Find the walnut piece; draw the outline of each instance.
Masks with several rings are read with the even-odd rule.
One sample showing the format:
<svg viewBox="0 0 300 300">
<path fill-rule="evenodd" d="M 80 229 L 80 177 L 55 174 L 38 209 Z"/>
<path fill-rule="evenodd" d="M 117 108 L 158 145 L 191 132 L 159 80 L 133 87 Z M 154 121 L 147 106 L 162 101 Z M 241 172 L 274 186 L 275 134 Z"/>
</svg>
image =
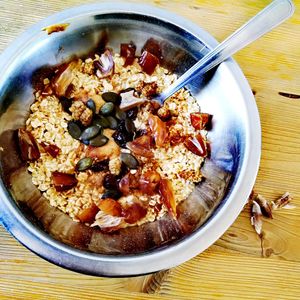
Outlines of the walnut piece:
<svg viewBox="0 0 300 300">
<path fill-rule="evenodd" d="M 149 82 L 149 83 L 142 81 L 140 81 L 136 87 L 136 90 L 141 93 L 144 97 L 149 98 L 150 98 L 156 95 L 157 93 L 157 89 L 158 87 L 156 82 Z"/>
<path fill-rule="evenodd" d="M 86 106 L 82 101 L 74 101 L 71 106 L 69 110 L 72 112 L 72 116 L 74 120 L 79 120 L 84 126 L 88 126 L 91 122 L 92 120 L 93 114 L 92 110 L 87 107 Z"/>
</svg>

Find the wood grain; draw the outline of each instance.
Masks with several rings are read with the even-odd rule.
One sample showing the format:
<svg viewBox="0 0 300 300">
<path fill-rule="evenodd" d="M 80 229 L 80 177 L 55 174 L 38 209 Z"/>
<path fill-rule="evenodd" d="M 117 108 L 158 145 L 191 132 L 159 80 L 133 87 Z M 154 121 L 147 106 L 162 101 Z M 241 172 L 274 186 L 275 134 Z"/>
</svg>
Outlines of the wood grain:
<svg viewBox="0 0 300 300">
<path fill-rule="evenodd" d="M 0 233 L 0 298 L 27 299 L 70 299 L 77 298 L 82 299 L 213 299 L 219 298 L 272 299 L 298 299 L 300 291 L 300 132 L 300 99 L 284 97 L 278 93 L 300 95 L 300 6 L 300 0 L 295 1 L 298 9 L 292 18 L 275 30 L 238 53 L 235 57 L 254 91 L 261 119 L 262 131 L 262 155 L 260 168 L 254 189 L 272 201 L 288 190 L 293 194 L 296 209 L 275 211 L 273 220 L 264 220 L 264 235 L 262 243 L 250 226 L 248 205 L 227 232 L 210 248 L 190 261 L 174 269 L 142 277 L 116 279 L 100 278 L 77 274 L 52 265 L 33 254 L 22 246 L 1 228 Z M 270 2 L 266 0 L 257 1 L 251 0 L 234 1 L 230 0 L 154 1 L 143 1 L 174 12 L 196 23 L 208 31 L 219 40 L 223 39 L 244 22 Z M 29 0 L 0 0 L 0 53 L 18 35 L 31 25 L 50 14 L 69 7 L 94 1 L 69 0 L 63 1 L 57 0 L 39 1 Z M 141 2 L 137 0 L 128 2 Z"/>
</svg>

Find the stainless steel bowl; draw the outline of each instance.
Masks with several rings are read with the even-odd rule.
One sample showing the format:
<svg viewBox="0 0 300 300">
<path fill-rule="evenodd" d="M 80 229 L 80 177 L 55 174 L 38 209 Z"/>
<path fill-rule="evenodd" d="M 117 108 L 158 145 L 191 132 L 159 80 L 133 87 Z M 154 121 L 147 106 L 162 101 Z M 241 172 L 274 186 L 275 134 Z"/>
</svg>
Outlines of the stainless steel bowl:
<svg viewBox="0 0 300 300">
<path fill-rule="evenodd" d="M 33 26 L 19 37 L 0 57 L 0 97 L 1 101 L 0 132 L 1 160 L 0 213 L 0 222 L 12 235 L 28 248 L 43 258 L 60 266 L 83 273 L 106 276 L 128 276 L 148 273 L 173 267 L 191 258 L 207 248 L 219 238 L 237 217 L 245 203 L 256 178 L 260 157 L 261 135 L 259 116 L 253 95 L 247 81 L 238 66 L 232 59 L 228 60 L 204 78 L 198 78 L 188 87 L 198 100 L 203 111 L 214 114 L 213 128 L 208 137 L 211 142 L 211 156 L 204 164 L 203 171 L 206 178 L 180 207 L 182 214 L 177 223 L 166 219 L 142 227 L 130 229 L 112 237 L 99 231 L 76 223 L 59 211 L 49 205 L 33 185 L 30 177 L 18 156 L 14 138 L 14 130 L 23 126 L 33 99 L 31 80 L 33 72 L 45 65 L 55 65 L 75 55 L 82 56 L 95 47 L 100 32 L 106 31 L 109 38 L 109 46 L 118 52 L 120 43 L 134 41 L 139 51 L 147 39 L 152 37 L 160 41 L 167 66 L 179 75 L 217 44 L 216 40 L 203 30 L 191 22 L 169 12 L 145 5 L 119 4 L 106 4 L 87 5 L 70 9 L 54 15 Z M 71 23 L 66 31 L 49 35 L 40 30 L 47 26 L 59 23 Z"/>
</svg>

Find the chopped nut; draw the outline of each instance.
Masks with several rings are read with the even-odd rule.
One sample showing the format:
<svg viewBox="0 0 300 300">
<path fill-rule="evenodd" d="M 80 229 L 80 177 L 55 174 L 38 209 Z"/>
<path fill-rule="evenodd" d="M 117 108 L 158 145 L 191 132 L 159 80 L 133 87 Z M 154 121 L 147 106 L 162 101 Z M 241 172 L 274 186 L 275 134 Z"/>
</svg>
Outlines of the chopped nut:
<svg viewBox="0 0 300 300">
<path fill-rule="evenodd" d="M 79 120 L 84 126 L 88 126 L 91 122 L 92 121 L 93 113 L 91 109 L 87 108 L 85 104 L 81 101 L 74 101 L 69 110 L 72 112 L 72 116 L 74 119 L 75 120 Z"/>
<path fill-rule="evenodd" d="M 140 81 L 136 87 L 136 90 L 141 93 L 141 94 L 147 98 L 150 98 L 157 94 L 157 89 L 158 87 L 156 82 L 149 82 L 149 83 L 142 81 Z"/>
</svg>

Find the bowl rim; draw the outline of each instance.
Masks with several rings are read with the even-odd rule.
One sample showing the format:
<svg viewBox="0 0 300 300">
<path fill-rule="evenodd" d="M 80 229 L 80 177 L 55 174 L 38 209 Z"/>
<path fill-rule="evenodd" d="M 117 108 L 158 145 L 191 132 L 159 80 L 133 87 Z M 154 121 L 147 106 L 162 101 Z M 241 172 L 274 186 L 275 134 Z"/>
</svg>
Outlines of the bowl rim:
<svg viewBox="0 0 300 300">
<path fill-rule="evenodd" d="M 244 99 L 247 116 L 251 116 L 251 122 L 247 123 L 246 133 L 248 142 L 245 149 L 245 162 L 242 166 L 233 191 L 227 200 L 209 220 L 196 231 L 184 240 L 154 252 L 145 253 L 141 255 L 119 256 L 103 255 L 79 250 L 55 240 L 43 231 L 38 229 L 20 213 L 16 203 L 10 200 L 10 195 L 1 181 L 0 192 L 0 223 L 21 243 L 33 252 L 45 259 L 57 265 L 75 271 L 92 275 L 118 277 L 140 275 L 174 267 L 190 259 L 203 251 L 215 242 L 229 227 L 235 220 L 245 204 L 255 182 L 259 166 L 261 151 L 261 130 L 258 110 L 250 87 L 242 71 L 233 59 L 229 59 L 221 65 L 233 75 Z M 74 7 L 52 15 L 30 27 L 13 42 L 0 56 L 0 78 L 6 70 L 13 59 L 17 56 L 25 41 L 29 43 L 34 36 L 40 33 L 41 28 L 54 24 L 66 22 L 68 18 L 98 14 L 117 13 L 129 13 L 153 17 L 178 26 L 190 33 L 210 48 L 215 47 L 218 43 L 213 37 L 199 26 L 179 15 L 150 5 L 114 2 L 110 3 L 90 4 Z M 222 223 L 218 221 L 222 218 Z"/>
</svg>

